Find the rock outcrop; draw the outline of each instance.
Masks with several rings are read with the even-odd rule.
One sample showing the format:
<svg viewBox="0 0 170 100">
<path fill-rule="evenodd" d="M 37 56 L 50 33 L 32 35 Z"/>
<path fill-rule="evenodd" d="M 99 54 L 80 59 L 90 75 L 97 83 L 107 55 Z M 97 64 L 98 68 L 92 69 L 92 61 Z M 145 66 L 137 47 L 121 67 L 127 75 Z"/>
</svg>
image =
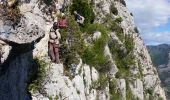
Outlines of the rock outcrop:
<svg viewBox="0 0 170 100">
<path fill-rule="evenodd" d="M 154 100 L 166 100 L 165 93 L 161 86 L 157 71 L 153 66 L 149 55 L 147 49 L 135 28 L 133 17 L 128 10 L 124 1 L 125 0 L 85 0 L 88 2 L 83 2 L 80 0 L 60 0 L 59 2 L 43 0 L 9 0 L 6 5 L 4 1 L 5 9 L 2 6 L 0 24 L 0 40 L 5 42 L 1 47 L 1 51 L 4 52 L 1 57 L 0 76 L 0 100 L 80 100 Z M 61 64 L 52 63 L 48 55 L 48 33 L 53 24 L 60 15 L 60 10 L 56 11 L 54 15 L 51 7 L 55 7 L 55 6 L 59 7 L 65 6 L 65 14 L 68 21 L 68 29 L 61 29 L 61 48 L 60 46 L 61 53 Z M 87 7 L 86 12 L 82 10 L 81 14 L 86 18 L 84 27 L 78 25 L 74 20 L 70 11 L 75 9 L 77 6 L 82 7 Z"/>
</svg>

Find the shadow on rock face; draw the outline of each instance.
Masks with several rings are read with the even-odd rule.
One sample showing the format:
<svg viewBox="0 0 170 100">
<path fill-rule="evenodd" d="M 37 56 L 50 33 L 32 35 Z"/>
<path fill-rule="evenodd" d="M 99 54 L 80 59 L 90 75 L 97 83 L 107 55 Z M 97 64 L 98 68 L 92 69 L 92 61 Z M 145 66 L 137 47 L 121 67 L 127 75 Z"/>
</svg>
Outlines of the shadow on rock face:
<svg viewBox="0 0 170 100">
<path fill-rule="evenodd" d="M 37 39 L 37 40 L 30 43 L 20 44 L 5 40 L 3 41 L 5 42 L 11 46 L 12 48 L 7 59 L 6 59 L 4 63 L 1 64 L 0 69 L 0 100 L 31 100 L 31 96 L 29 92 L 28 94 L 27 87 L 27 83 L 29 82 L 30 74 L 31 73 L 36 69 L 35 63 L 33 57 L 33 51 L 35 43 L 40 41 L 41 39 L 42 38 Z"/>
</svg>

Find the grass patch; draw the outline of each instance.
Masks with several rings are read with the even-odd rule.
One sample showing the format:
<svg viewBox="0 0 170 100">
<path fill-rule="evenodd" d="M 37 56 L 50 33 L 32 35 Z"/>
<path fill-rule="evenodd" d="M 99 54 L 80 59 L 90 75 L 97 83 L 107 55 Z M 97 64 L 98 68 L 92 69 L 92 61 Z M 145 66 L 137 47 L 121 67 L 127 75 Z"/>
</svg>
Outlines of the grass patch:
<svg viewBox="0 0 170 100">
<path fill-rule="evenodd" d="M 99 90 L 101 90 L 105 89 L 108 84 L 108 79 L 107 74 L 102 73 L 99 75 L 99 79 L 95 82 L 92 83 L 91 88 Z"/>
</svg>

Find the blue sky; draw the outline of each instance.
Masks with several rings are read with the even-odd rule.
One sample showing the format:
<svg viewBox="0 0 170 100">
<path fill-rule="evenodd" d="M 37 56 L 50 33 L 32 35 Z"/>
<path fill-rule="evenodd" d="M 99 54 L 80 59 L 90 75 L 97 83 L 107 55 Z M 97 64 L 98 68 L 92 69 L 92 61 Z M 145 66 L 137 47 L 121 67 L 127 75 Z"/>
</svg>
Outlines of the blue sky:
<svg viewBox="0 0 170 100">
<path fill-rule="evenodd" d="M 170 44 L 170 0 L 125 0 L 127 5 L 128 9 L 133 13 L 136 25 L 137 25 L 142 37 L 144 41 L 147 45 L 154 45 L 161 44 L 165 43 Z"/>
</svg>

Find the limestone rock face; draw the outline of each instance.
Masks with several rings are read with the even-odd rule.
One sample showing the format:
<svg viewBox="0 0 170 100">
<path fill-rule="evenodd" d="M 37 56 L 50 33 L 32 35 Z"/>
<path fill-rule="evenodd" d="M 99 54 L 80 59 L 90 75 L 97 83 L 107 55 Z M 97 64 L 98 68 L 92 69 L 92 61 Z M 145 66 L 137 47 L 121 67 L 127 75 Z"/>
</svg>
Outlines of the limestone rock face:
<svg viewBox="0 0 170 100">
<path fill-rule="evenodd" d="M 17 10 L 20 10 L 20 14 L 21 14 L 17 24 L 16 24 L 10 20 L 7 20 L 5 17 L 7 16 L 3 16 L 0 21 L 0 23 L 2 27 L 0 29 L 1 35 L 0 33 L 0 38 L 4 40 L 10 41 L 21 44 L 26 43 L 30 43 L 34 41 L 40 37 L 43 37 L 45 33 L 45 19 L 44 21 L 43 17 L 37 15 L 42 15 L 40 10 L 41 9 L 37 10 L 39 8 L 35 8 L 37 7 L 36 4 L 24 4 Z M 27 7 L 27 10 L 25 11 L 25 8 L 23 6 Z M 27 11 L 28 10 L 29 8 L 29 11 Z"/>
<path fill-rule="evenodd" d="M 140 79 L 136 79 L 138 80 L 135 80 L 134 84 L 130 84 L 130 87 L 134 95 L 135 94 L 140 100 L 144 100 L 144 98 L 143 94 L 144 96 L 143 91 L 144 91 L 143 88 L 143 84 L 141 80 Z"/>
<path fill-rule="evenodd" d="M 54 99 L 57 98 L 61 100 L 65 99 L 70 100 L 84 100 L 88 99 L 92 100 L 96 100 L 97 92 L 96 94 L 97 90 L 95 89 L 90 89 L 92 85 L 92 81 L 98 80 L 95 78 L 98 78 L 98 74 L 94 68 L 91 70 L 89 66 L 85 65 L 80 65 L 83 66 L 79 69 L 75 69 L 77 70 L 81 70 L 80 74 L 76 73 L 78 74 L 71 80 L 66 76 L 64 74 L 64 68 L 62 64 L 52 64 L 48 66 L 48 70 L 49 72 L 46 79 L 44 79 L 44 83 L 43 84 L 44 90 L 43 90 L 49 98 L 50 97 Z M 38 100 L 43 99 L 41 100 L 46 100 L 46 97 L 43 97 L 42 99 L 42 95 L 38 93 L 33 94 L 33 100 Z M 105 97 L 103 97 L 104 100 L 107 98 Z M 81 61 L 80 64 L 82 64 Z"/>
<path fill-rule="evenodd" d="M 7 58 L 11 49 L 11 47 L 2 41 L 0 41 L 0 51 L 1 53 L 0 60 L 2 64 Z"/>
<path fill-rule="evenodd" d="M 95 32 L 93 35 L 93 40 L 99 39 L 101 36 L 101 32 Z"/>
<path fill-rule="evenodd" d="M 50 8 L 46 1 L 47 0 L 20 0 L 16 10 L 19 10 L 19 18 L 14 12 L 14 14 L 19 20 L 15 23 L 16 20 L 11 20 L 4 16 L 0 20 L 0 40 L 4 41 L 4 44 L 0 42 L 1 55 L 0 76 L 0 95 L 0 100 L 151 100 L 149 99 L 158 100 L 166 100 L 165 93 L 161 86 L 161 84 L 156 70 L 153 66 L 149 55 L 145 45 L 139 35 L 135 30 L 135 26 L 133 18 L 122 0 L 87 0 L 92 6 L 95 16 L 94 23 L 97 23 L 105 25 L 109 28 L 109 22 L 105 23 L 108 15 L 116 23 L 116 27 L 120 32 L 116 31 L 115 26 L 111 26 L 109 31 L 107 30 L 107 37 L 109 37 L 104 46 L 103 51 L 104 56 L 108 59 L 104 66 L 103 70 L 95 65 L 91 65 L 83 59 L 83 57 L 77 54 L 70 60 L 76 60 L 70 64 L 69 63 L 65 64 L 64 60 L 59 64 L 52 63 L 48 55 L 48 44 L 49 36 L 48 34 L 53 24 L 53 20 L 59 19 L 58 17 L 50 15 Z M 86 46 L 93 47 L 95 42 L 103 38 L 103 33 L 96 29 L 93 34 L 87 36 L 83 34 L 79 38 L 83 38 Z M 32 88 L 37 88 L 37 90 L 32 89 L 30 90 L 30 84 L 34 84 L 37 82 L 32 80 L 32 76 L 37 73 L 39 74 L 39 70 L 43 72 L 38 76 L 39 86 L 31 87 Z M 59 0 L 58 7 L 66 6 L 66 8 L 73 3 L 69 0 Z M 114 5 L 117 10 L 117 14 L 111 13 L 111 6 Z M 63 45 L 75 45 L 71 43 L 68 44 L 68 39 L 66 36 L 66 44 L 61 44 L 61 48 Z M 15 4 L 14 0 L 8 1 L 8 6 Z M 134 48 L 130 52 L 129 48 L 132 44 Z M 131 36 L 130 40 L 126 40 L 127 36 Z M 0 11 L 9 10 L 4 8 Z M 62 31 L 61 35 L 65 35 L 63 31 Z M 122 32 L 123 36 L 119 36 Z M 129 42 L 133 39 L 133 43 Z M 97 57 L 95 54 L 91 56 Z M 0 1 L 3 5 L 2 1 Z"/>
</svg>

